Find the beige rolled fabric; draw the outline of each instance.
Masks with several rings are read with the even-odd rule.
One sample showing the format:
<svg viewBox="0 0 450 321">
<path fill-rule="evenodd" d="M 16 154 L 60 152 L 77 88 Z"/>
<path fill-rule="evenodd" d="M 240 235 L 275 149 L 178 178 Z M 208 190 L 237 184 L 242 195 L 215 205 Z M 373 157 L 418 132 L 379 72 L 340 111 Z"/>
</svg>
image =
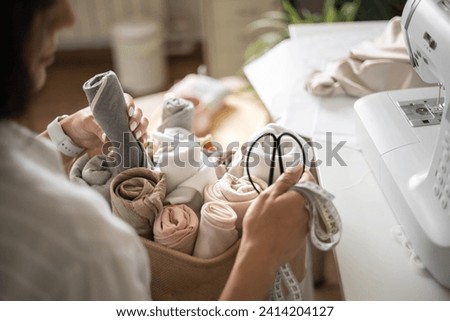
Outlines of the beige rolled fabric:
<svg viewBox="0 0 450 321">
<path fill-rule="evenodd" d="M 193 256 L 206 259 L 213 258 L 223 253 L 235 243 L 238 239 L 238 232 L 236 228 L 237 214 L 230 206 L 224 203 L 217 202 L 210 202 L 204 204 L 201 210 L 201 214 L 200 225 L 194 251 Z"/>
<path fill-rule="evenodd" d="M 196 213 L 189 207 L 183 204 L 166 206 L 161 213 L 156 219 L 153 227 L 154 241 L 169 248 L 191 255 L 192 255 L 197 236 L 199 225 L 199 220 Z"/>
<path fill-rule="evenodd" d="M 111 183 L 111 189 L 110 187 L 112 209 L 114 213 L 135 228 L 136 232 L 141 236 L 151 239 L 153 234 L 153 226 L 156 216 L 160 214 L 163 209 L 163 202 L 166 192 L 166 182 L 164 174 L 152 170 L 147 168 L 140 167 L 125 170 L 116 176 Z"/>
<path fill-rule="evenodd" d="M 247 177 L 238 178 L 226 172 L 223 177 L 214 184 L 206 186 L 204 193 L 204 197 L 205 203 L 210 202 L 222 203 L 230 206 L 237 214 L 236 227 L 240 233 L 242 229 L 242 221 L 246 211 L 252 202 L 259 194 L 253 187 Z M 257 188 L 261 191 L 267 187 L 267 183 L 257 177 L 252 177 L 253 181 Z"/>
</svg>

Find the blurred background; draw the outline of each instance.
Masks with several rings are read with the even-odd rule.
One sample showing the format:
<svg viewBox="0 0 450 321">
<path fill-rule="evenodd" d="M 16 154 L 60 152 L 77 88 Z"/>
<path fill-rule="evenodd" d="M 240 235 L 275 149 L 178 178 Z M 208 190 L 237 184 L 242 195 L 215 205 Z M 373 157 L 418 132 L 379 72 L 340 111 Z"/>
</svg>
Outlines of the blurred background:
<svg viewBox="0 0 450 321">
<path fill-rule="evenodd" d="M 72 113 L 88 105 L 82 89 L 83 83 L 94 75 L 109 70 L 114 70 L 120 78 L 125 91 L 137 98 L 166 90 L 189 74 L 198 73 L 218 79 L 229 76 L 243 77 L 242 68 L 245 63 L 254 59 L 288 37 L 288 25 L 292 23 L 329 23 L 358 20 L 387 20 L 396 15 L 400 15 L 405 1 L 400 0 L 229 0 L 70 0 L 76 15 L 76 24 L 61 35 L 55 62 L 49 69 L 46 87 L 33 100 L 34 106 L 25 120 L 37 133 L 43 131 L 49 122 L 59 115 Z M 316 300 L 340 300 L 341 296 L 338 277 L 332 251 L 322 258 L 321 267 L 316 278 Z"/>
<path fill-rule="evenodd" d="M 61 35 L 55 63 L 50 68 L 46 86 L 33 103 L 39 105 L 27 119 L 30 126 L 37 131 L 42 131 L 53 118 L 62 113 L 71 113 L 87 105 L 81 87 L 85 80 L 97 73 L 112 69 L 118 74 L 125 90 L 136 97 L 166 90 L 189 73 L 201 73 L 216 78 L 228 76 L 242 76 L 241 67 L 288 36 L 287 25 L 291 23 L 332 22 L 358 20 L 386 20 L 401 13 L 405 0 L 244 0 L 70 0 L 76 15 L 76 22 L 73 28 L 67 30 Z"/>
</svg>

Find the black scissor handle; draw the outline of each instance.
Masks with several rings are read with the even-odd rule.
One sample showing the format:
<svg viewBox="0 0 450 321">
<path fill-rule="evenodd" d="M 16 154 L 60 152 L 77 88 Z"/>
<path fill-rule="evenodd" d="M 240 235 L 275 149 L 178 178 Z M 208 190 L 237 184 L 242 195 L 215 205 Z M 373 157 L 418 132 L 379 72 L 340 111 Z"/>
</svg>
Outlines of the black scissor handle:
<svg viewBox="0 0 450 321">
<path fill-rule="evenodd" d="M 256 186 L 253 181 L 250 174 L 249 164 L 249 160 L 251 152 L 255 145 L 257 143 L 263 138 L 267 136 L 273 138 L 274 150 L 271 156 L 270 167 L 268 181 L 269 186 L 273 183 L 275 166 L 275 157 L 278 156 L 278 160 L 280 172 L 280 174 L 284 173 L 284 167 L 282 161 L 281 144 L 281 140 L 284 136 L 288 136 L 292 138 L 297 143 L 300 148 L 302 153 L 303 163 L 304 165 L 306 162 L 306 153 L 304 148 L 302 144 L 298 138 L 294 135 L 288 132 L 284 132 L 277 136 L 273 133 L 268 132 L 261 135 L 256 139 L 252 143 L 247 151 L 245 164 L 247 176 L 252 186 L 257 192 L 259 194 L 261 193 Z M 305 166 L 303 166 L 301 176 L 302 176 L 305 170 Z"/>
</svg>

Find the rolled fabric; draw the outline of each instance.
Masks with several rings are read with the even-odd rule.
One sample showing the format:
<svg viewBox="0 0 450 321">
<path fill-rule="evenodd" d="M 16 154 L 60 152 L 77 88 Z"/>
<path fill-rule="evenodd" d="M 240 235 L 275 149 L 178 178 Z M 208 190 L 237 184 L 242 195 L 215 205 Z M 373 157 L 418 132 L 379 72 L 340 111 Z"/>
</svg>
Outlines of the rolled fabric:
<svg viewBox="0 0 450 321">
<path fill-rule="evenodd" d="M 172 205 L 164 207 L 163 211 L 157 216 L 153 227 L 154 241 L 169 248 L 191 255 L 192 255 L 197 236 L 199 225 L 199 220 L 196 213 L 188 206 L 181 204 L 179 205 Z"/>
<path fill-rule="evenodd" d="M 166 196 L 165 201 L 166 203 L 175 204 L 186 204 L 197 213 L 200 213 L 201 208 L 204 202 L 203 193 L 205 186 L 217 182 L 217 177 L 215 168 L 203 165 L 195 174 L 186 180 L 182 182 L 171 192 Z"/>
<path fill-rule="evenodd" d="M 219 202 L 209 202 L 202 205 L 200 223 L 197 239 L 194 250 L 193 256 L 206 259 L 213 258 L 223 253 L 238 240 L 238 232 L 236 228 L 237 214 L 229 205 Z"/>
<path fill-rule="evenodd" d="M 167 128 L 182 128 L 192 132 L 192 125 L 193 119 L 194 107 L 193 103 L 185 99 L 172 97 L 164 100 L 162 108 L 162 120 L 161 124 L 157 129 L 158 132 L 163 132 Z"/>
<path fill-rule="evenodd" d="M 202 166 L 204 154 L 200 145 L 193 135 L 191 137 L 189 132 L 181 129 L 165 129 L 164 137 L 154 132 L 153 137 L 159 140 L 160 147 L 158 148 L 153 157 L 154 157 L 155 169 L 161 171 L 166 175 L 167 185 L 167 192 L 169 193 L 176 189 L 179 185 L 197 173 Z"/>
<path fill-rule="evenodd" d="M 296 141 L 289 136 L 283 136 L 281 142 L 282 162 L 284 168 L 301 166 L 302 163 L 305 167 L 309 167 L 313 159 L 312 150 L 308 145 L 306 141 L 296 133 L 284 127 L 274 123 L 267 125 L 255 134 L 249 142 L 234 153 L 233 159 L 228 172 L 237 177 L 247 176 L 245 165 L 248 150 L 255 141 L 264 134 L 273 134 L 277 137 L 282 134 L 289 133 L 298 139 L 305 151 L 305 162 L 303 159 L 303 151 Z M 265 136 L 256 143 L 251 151 L 248 167 L 251 177 L 257 177 L 263 180 L 267 183 L 269 177 L 271 160 L 274 150 L 272 146 L 273 139 L 267 136 Z M 279 163 L 278 157 L 276 157 L 275 164 L 273 182 L 280 176 Z"/>
<path fill-rule="evenodd" d="M 155 219 L 163 210 L 163 202 L 166 192 L 166 182 L 164 174 L 152 170 L 147 168 L 138 167 L 123 171 L 114 178 L 110 187 L 112 210 L 118 216 L 135 228 L 136 232 L 141 236 L 151 239 L 153 235 L 153 226 Z"/>
<path fill-rule="evenodd" d="M 315 95 L 320 96 L 332 96 L 344 94 L 356 97 L 361 97 L 375 92 L 398 89 L 428 86 L 425 82 L 423 82 L 411 66 L 401 27 L 401 17 L 394 17 L 389 22 L 384 32 L 380 36 L 373 40 L 364 42 L 350 50 L 349 56 L 339 61 L 329 63 L 323 71 L 314 71 L 309 77 L 305 84 L 306 90 Z"/>
<path fill-rule="evenodd" d="M 134 136 L 129 127 L 129 121 L 127 107 L 122 87 L 116 75 L 113 71 L 109 71 L 95 75 L 84 83 L 83 88 L 90 105 L 93 115 L 98 123 L 112 143 L 119 170 L 136 167 L 148 167 L 147 155 L 144 147 Z"/>
<path fill-rule="evenodd" d="M 238 178 L 226 172 L 223 177 L 214 184 L 206 186 L 204 192 L 204 199 L 205 203 L 210 202 L 225 204 L 231 207 L 235 211 L 237 216 L 236 225 L 237 230 L 241 233 L 243 218 L 248 208 L 252 202 L 259 194 L 253 187 L 247 177 Z M 253 181 L 257 188 L 261 191 L 267 187 L 267 183 L 257 177 L 252 177 Z"/>
<path fill-rule="evenodd" d="M 89 186 L 90 187 L 98 192 L 110 203 L 110 185 L 113 178 L 117 175 L 119 171 L 112 159 L 104 155 L 97 155 L 91 158 L 86 153 L 74 162 L 69 173 L 69 179 L 81 185 Z"/>
</svg>

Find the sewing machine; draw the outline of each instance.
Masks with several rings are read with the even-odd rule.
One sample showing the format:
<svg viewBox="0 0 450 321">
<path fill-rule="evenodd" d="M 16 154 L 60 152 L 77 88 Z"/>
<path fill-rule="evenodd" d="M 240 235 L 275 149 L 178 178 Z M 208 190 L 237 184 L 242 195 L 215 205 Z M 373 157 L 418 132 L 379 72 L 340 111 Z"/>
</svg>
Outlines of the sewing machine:
<svg viewBox="0 0 450 321">
<path fill-rule="evenodd" d="M 378 93 L 361 98 L 355 103 L 356 119 L 356 134 L 365 157 L 375 176 L 405 235 L 424 266 L 437 281 L 445 287 L 450 288 L 450 107 L 450 0 L 408 0 L 402 15 L 402 26 L 412 65 L 426 83 L 443 85 L 428 88 L 397 90 Z"/>
</svg>

